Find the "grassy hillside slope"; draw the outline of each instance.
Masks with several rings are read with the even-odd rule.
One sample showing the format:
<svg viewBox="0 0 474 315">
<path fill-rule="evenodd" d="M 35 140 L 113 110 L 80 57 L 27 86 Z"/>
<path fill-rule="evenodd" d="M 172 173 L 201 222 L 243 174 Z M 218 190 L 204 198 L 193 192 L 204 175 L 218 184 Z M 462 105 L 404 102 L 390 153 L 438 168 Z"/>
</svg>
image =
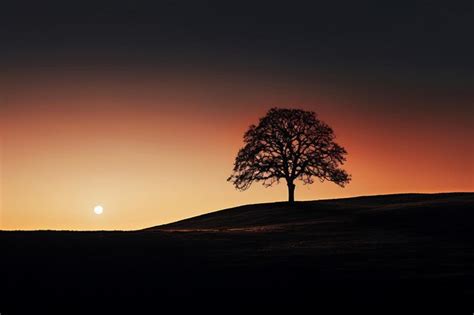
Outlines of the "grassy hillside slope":
<svg viewBox="0 0 474 315">
<path fill-rule="evenodd" d="M 277 301 L 288 301 L 288 305 L 312 305 L 326 301 L 339 305 L 341 301 L 353 301 L 384 306 L 417 303 L 425 307 L 444 301 L 450 305 L 474 306 L 474 193 L 448 193 L 444 194 L 409 194 L 374 196 L 329 200 L 298 202 L 294 205 L 279 203 L 249 205 L 223 210 L 170 224 L 133 232 L 76 232 L 54 231 L 22 232 L 0 232 L 0 250 L 2 254 L 0 274 L 3 301 L 77 297 L 82 300 L 88 297 L 122 297 L 129 301 L 147 296 L 154 303 L 164 303 L 163 296 L 173 296 L 179 305 L 183 297 L 196 303 L 213 304 L 211 298 L 218 298 L 232 305 L 246 301 L 265 302 L 269 295 L 274 307 L 278 309 Z"/>
</svg>

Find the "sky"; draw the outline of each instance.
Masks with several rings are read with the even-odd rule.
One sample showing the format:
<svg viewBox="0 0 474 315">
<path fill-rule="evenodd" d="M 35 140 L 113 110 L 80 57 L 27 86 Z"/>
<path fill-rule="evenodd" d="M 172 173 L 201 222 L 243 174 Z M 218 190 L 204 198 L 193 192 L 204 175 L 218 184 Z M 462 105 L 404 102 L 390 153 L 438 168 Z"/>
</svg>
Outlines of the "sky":
<svg viewBox="0 0 474 315">
<path fill-rule="evenodd" d="M 297 183 L 296 200 L 309 200 L 404 192 L 473 191 L 474 43 L 474 10 L 472 2 L 410 1 L 334 1 L 330 3 L 280 2 L 167 1 L 138 4 L 119 1 L 108 3 L 82 3 L 46 2 L 7 3 L 0 16 L 0 229 L 132 230 L 165 223 L 224 208 L 245 204 L 287 200 L 286 185 L 268 188 L 255 184 L 245 192 L 236 191 L 225 179 L 230 175 L 236 153 L 243 144 L 242 134 L 272 107 L 295 107 L 314 111 L 335 130 L 337 142 L 348 150 L 348 161 L 344 166 L 354 179 L 345 189 L 328 182 L 304 186 Z M 100 204 L 104 207 L 103 215 L 94 215 L 93 207 Z"/>
</svg>

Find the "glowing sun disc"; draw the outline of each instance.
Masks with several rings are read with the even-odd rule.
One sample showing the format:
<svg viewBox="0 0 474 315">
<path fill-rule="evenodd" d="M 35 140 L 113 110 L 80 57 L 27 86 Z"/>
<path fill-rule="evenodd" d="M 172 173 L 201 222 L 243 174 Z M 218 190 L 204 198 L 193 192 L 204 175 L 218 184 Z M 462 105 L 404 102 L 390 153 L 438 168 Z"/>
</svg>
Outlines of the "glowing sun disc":
<svg viewBox="0 0 474 315">
<path fill-rule="evenodd" d="M 99 215 L 103 213 L 104 208 L 102 206 L 98 205 L 94 207 L 94 210 L 95 214 Z"/>
</svg>

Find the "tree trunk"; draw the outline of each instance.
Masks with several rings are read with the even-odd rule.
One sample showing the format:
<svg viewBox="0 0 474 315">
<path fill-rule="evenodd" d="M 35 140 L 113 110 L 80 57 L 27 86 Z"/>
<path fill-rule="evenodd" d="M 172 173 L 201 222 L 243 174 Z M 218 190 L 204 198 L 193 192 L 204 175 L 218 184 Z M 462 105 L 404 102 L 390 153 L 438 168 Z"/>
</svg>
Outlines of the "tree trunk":
<svg viewBox="0 0 474 315">
<path fill-rule="evenodd" d="M 292 182 L 288 182 L 288 202 L 290 203 L 294 203 L 295 200 L 294 199 L 295 184 Z"/>
</svg>

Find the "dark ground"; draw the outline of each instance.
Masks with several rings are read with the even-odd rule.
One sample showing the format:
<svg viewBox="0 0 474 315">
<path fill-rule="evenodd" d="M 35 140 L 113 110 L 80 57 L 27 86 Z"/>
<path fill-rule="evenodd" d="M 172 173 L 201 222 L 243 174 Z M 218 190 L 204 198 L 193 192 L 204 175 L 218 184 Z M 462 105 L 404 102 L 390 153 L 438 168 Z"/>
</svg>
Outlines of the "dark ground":
<svg viewBox="0 0 474 315">
<path fill-rule="evenodd" d="M 472 314 L 474 310 L 474 193 L 451 193 L 447 194 L 410 194 L 377 196 L 332 200 L 298 202 L 293 206 L 283 203 L 249 205 L 221 211 L 168 225 L 135 232 L 0 232 L 1 267 L 0 276 L 1 289 L 0 310 L 2 315 L 17 312 L 25 308 L 33 308 L 35 313 L 44 313 L 46 307 L 69 303 L 68 309 L 85 308 L 84 314 L 96 309 L 87 305 L 100 301 L 108 307 L 120 308 L 122 304 L 159 307 L 171 307 L 176 311 L 187 309 L 207 313 L 254 312 L 256 308 L 267 312 L 284 309 L 301 314 L 306 306 L 314 311 L 323 309 L 353 311 L 362 306 L 384 313 L 395 310 L 399 313 L 410 313 L 414 308 L 428 312 L 459 309 L 461 314 Z"/>
</svg>

